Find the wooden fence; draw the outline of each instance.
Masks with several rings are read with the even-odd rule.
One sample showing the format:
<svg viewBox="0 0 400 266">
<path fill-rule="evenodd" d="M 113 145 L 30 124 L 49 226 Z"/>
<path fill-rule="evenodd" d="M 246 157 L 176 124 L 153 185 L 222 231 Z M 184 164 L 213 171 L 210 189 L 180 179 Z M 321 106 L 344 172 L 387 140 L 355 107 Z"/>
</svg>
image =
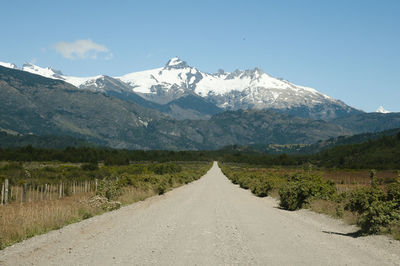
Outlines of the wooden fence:
<svg viewBox="0 0 400 266">
<path fill-rule="evenodd" d="M 5 179 L 1 186 L 1 192 L 0 205 L 15 203 L 19 203 L 40 201 L 60 199 L 69 196 L 85 193 L 91 193 L 97 191 L 98 183 L 97 179 L 88 181 L 61 181 L 56 184 L 32 184 L 14 185 L 10 185 L 9 180 Z"/>
</svg>

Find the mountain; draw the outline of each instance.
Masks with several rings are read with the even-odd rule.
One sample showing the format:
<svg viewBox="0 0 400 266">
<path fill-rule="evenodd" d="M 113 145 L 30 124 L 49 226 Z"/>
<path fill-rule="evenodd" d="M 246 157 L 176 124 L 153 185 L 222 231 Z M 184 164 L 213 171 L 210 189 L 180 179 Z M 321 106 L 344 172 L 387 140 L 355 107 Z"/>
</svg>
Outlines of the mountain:
<svg viewBox="0 0 400 266">
<path fill-rule="evenodd" d="M 89 81 L 92 82 L 97 79 L 103 77 L 102 75 L 97 76 L 93 77 L 73 77 L 64 75 L 60 70 L 56 70 L 50 67 L 43 68 L 35 65 L 31 63 L 25 63 L 22 68 L 21 70 L 34 74 L 41 75 L 41 76 L 53 79 L 62 80 L 73 85 L 77 87 L 79 87 Z"/>
<path fill-rule="evenodd" d="M 239 110 L 235 111 L 227 111 L 214 115 L 210 120 L 202 121 L 182 121 L 185 125 L 183 132 L 194 142 L 198 142 L 206 149 L 215 149 L 215 147 L 221 147 L 234 144 L 239 145 L 247 145 L 259 143 L 266 144 L 312 143 L 318 140 L 328 138 L 328 136 L 338 136 L 351 134 L 351 132 L 339 126 L 320 120 L 315 120 L 307 118 L 295 117 L 290 115 L 277 113 L 269 110 Z"/>
<path fill-rule="evenodd" d="M 390 111 L 385 110 L 383 106 L 379 106 L 376 111 L 378 113 L 390 113 Z"/>
<path fill-rule="evenodd" d="M 103 145 L 119 148 L 127 147 L 134 148 L 140 148 L 147 145 L 143 138 L 148 138 L 147 142 L 152 142 L 155 137 L 147 132 L 146 127 L 151 121 L 163 119 L 167 117 L 157 112 L 133 103 L 129 103 L 106 95 L 100 92 L 94 92 L 87 90 L 80 90 L 69 84 L 59 80 L 45 78 L 41 76 L 18 70 L 0 67 L 0 116 L 0 129 L 24 135 L 31 134 L 42 136 L 47 135 L 70 136 Z"/>
<path fill-rule="evenodd" d="M 144 107 L 154 109 L 166 114 L 175 119 L 183 120 L 184 119 L 209 119 L 212 115 L 224 111 L 220 108 L 219 108 L 202 97 L 194 94 L 181 95 L 182 97 L 163 104 L 148 100 L 133 91 L 131 86 L 124 82 L 106 75 L 101 75 L 93 77 L 79 78 L 64 75 L 61 71 L 50 68 L 43 68 L 29 63 L 25 63 L 21 70 L 53 79 L 61 80 L 71 84 L 81 89 L 102 92 L 126 101 L 134 102 Z M 16 69 L 18 69 L 14 64 L 2 63 L 5 67 Z"/>
<path fill-rule="evenodd" d="M 116 148 L 141 149 L 168 149 L 173 150 L 216 149 L 223 146 L 235 144 L 245 145 L 253 143 L 261 143 L 265 144 L 274 143 L 282 144 L 295 143 L 312 143 L 320 139 L 343 135 L 352 133 L 342 127 L 319 120 L 296 117 L 267 110 L 249 110 L 227 111 L 213 115 L 209 120 L 175 120 L 155 110 L 144 107 L 132 101 L 124 100 L 101 91 L 88 89 L 84 90 L 58 79 L 51 79 L 27 72 L 0 66 L 0 130 L 16 134 L 46 136 L 46 135 L 69 136 L 98 144 Z M 204 105 L 199 101 L 199 96 L 189 95 L 185 102 L 192 101 L 193 109 L 199 103 L 199 111 L 213 111 L 200 109 Z M 185 106 L 178 100 L 171 102 L 176 106 Z"/>
<path fill-rule="evenodd" d="M 0 62 L 0 66 L 1 66 L 13 69 L 18 69 L 18 68 L 15 64 L 11 63 Z"/>
<path fill-rule="evenodd" d="M 118 79 L 107 76 L 102 76 L 92 80 L 88 80 L 80 86 L 80 88 L 94 91 L 99 91 L 122 100 L 136 103 L 144 107 L 156 110 L 168 115 L 172 118 L 180 120 L 187 119 L 208 119 L 215 114 L 223 111 L 222 109 L 209 102 L 205 99 L 195 94 L 188 94 L 164 104 L 159 103 L 148 100 L 132 90 L 132 87 Z"/>
<path fill-rule="evenodd" d="M 222 70 L 214 74 L 202 72 L 178 58 L 172 58 L 164 67 L 145 71 L 127 74 L 117 78 L 130 85 L 136 93 L 149 100 L 160 103 L 165 103 L 188 94 L 195 94 L 205 98 L 220 108 L 227 110 L 250 109 L 270 109 L 303 117 L 308 117 L 320 119 L 329 119 L 362 112 L 311 88 L 295 85 L 285 80 L 272 77 L 257 68 L 243 71 L 239 70 L 229 73 Z"/>
<path fill-rule="evenodd" d="M 379 113 L 376 112 L 372 113 L 361 113 L 345 117 L 336 118 L 330 121 L 331 123 L 339 125 L 349 130 L 355 134 L 365 133 L 369 132 L 371 133 L 378 132 L 400 127 L 400 113 Z"/>
<path fill-rule="evenodd" d="M 169 108 L 165 113 L 177 119 L 208 119 L 211 114 L 198 112 L 199 109 L 208 110 L 212 103 L 215 113 L 225 110 L 254 109 L 267 109 L 302 117 L 329 120 L 354 114 L 358 114 L 362 112 L 311 88 L 296 85 L 286 80 L 275 78 L 265 73 L 259 68 L 248 70 L 236 70 L 230 73 L 220 70 L 214 74 L 202 72 L 178 58 L 171 58 L 164 67 L 143 71 L 131 73 L 117 77 L 108 77 L 103 75 L 82 78 L 66 76 L 59 71 L 49 68 L 43 68 L 30 64 L 24 64 L 23 70 L 50 78 L 62 80 L 82 89 L 99 90 L 105 92 L 111 91 L 115 93 L 116 89 L 123 94 L 135 93 L 147 101 L 161 105 L 165 105 L 173 101 L 183 98 L 180 103 L 187 107 L 178 110 Z M 197 97 L 198 106 L 202 97 L 204 105 L 200 108 L 196 110 L 190 109 L 190 102 L 183 103 L 184 99 L 192 100 Z M 105 79 L 112 80 L 112 85 L 103 83 Z M 147 102 L 146 107 L 153 108 Z M 162 111 L 163 107 L 156 110 Z"/>
<path fill-rule="evenodd" d="M 27 135 L 15 135 L 0 131 L 0 148 L 6 148 L 25 147 L 29 145 L 36 148 L 64 149 L 68 147 L 93 147 L 96 145 L 89 143 L 82 140 L 67 136 L 37 136 L 29 134 Z"/>
</svg>

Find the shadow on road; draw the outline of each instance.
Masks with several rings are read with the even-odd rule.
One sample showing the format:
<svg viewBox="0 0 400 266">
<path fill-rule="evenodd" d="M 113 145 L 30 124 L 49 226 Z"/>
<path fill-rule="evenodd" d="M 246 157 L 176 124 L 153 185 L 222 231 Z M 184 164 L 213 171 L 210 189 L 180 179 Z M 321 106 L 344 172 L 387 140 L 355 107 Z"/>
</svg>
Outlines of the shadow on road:
<svg viewBox="0 0 400 266">
<path fill-rule="evenodd" d="M 350 237 L 355 238 L 357 238 L 363 236 L 362 231 L 360 230 L 357 231 L 348 233 L 344 233 L 329 231 L 321 231 L 324 233 L 329 234 L 333 234 L 337 235 Z"/>
</svg>

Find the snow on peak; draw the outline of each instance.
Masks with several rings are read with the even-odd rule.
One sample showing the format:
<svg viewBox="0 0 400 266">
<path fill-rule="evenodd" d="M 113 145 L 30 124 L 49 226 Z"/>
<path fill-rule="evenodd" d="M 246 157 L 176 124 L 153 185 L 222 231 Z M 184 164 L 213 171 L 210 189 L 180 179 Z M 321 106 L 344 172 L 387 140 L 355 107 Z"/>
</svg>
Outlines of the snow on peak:
<svg viewBox="0 0 400 266">
<path fill-rule="evenodd" d="M 0 66 L 1 66 L 13 69 L 18 69 L 18 67 L 14 64 L 12 63 L 0 62 Z"/>
<path fill-rule="evenodd" d="M 379 106 L 376 111 L 378 113 L 383 113 L 384 114 L 389 113 L 391 112 L 386 110 L 382 107 L 384 106 Z"/>
<path fill-rule="evenodd" d="M 48 78 L 59 79 L 63 80 L 65 78 L 61 77 L 64 75 L 59 70 L 55 70 L 49 67 L 43 68 L 38 66 L 31 63 L 24 63 L 22 69 L 22 70 L 35 74 L 43 76 Z"/>
<path fill-rule="evenodd" d="M 123 82 L 135 92 L 147 99 L 153 101 L 163 103 L 176 99 L 186 94 L 194 94 L 211 99 L 219 107 L 228 109 L 249 108 L 283 108 L 303 106 L 313 106 L 326 103 L 339 103 L 328 96 L 311 88 L 296 85 L 286 80 L 272 77 L 259 68 L 229 72 L 221 70 L 214 74 L 202 72 L 190 66 L 178 57 L 170 59 L 164 67 L 131 73 L 115 78 Z M 64 75 L 59 71 L 49 68 L 44 68 L 28 63 L 23 66 L 22 70 L 50 78 L 64 81 L 82 89 L 104 89 L 105 76 L 83 77 L 73 77 Z M 384 109 L 380 107 L 377 111 L 385 113 Z"/>
<path fill-rule="evenodd" d="M 103 77 L 100 75 L 92 77 L 78 77 L 68 76 L 64 75 L 61 71 L 53 69 L 54 68 L 48 67 L 44 68 L 33 64 L 31 63 L 25 63 L 22 68 L 22 70 L 28 72 L 39 75 L 49 78 L 53 79 L 62 80 L 75 86 L 78 87 L 91 81 L 97 80 L 97 79 Z"/>
<path fill-rule="evenodd" d="M 178 58 L 179 57 L 174 57 L 169 60 L 165 66 L 167 69 L 172 68 L 184 68 L 188 67 L 188 64 L 184 61 Z"/>
</svg>

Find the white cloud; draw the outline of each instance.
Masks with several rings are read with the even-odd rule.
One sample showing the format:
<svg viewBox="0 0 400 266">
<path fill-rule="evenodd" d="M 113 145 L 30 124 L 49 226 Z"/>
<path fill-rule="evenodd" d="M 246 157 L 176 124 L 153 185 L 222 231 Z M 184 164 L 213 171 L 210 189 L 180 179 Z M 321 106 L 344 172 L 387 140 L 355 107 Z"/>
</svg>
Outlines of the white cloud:
<svg viewBox="0 0 400 266">
<path fill-rule="evenodd" d="M 113 54 L 109 50 L 108 48 L 103 45 L 96 43 L 89 39 L 86 40 L 77 40 L 74 42 L 61 42 L 57 43 L 55 47 L 56 51 L 60 53 L 64 57 L 68 59 L 88 59 L 86 58 L 94 59 L 98 59 L 98 54 L 102 54 L 107 61 L 113 58 Z"/>
</svg>

